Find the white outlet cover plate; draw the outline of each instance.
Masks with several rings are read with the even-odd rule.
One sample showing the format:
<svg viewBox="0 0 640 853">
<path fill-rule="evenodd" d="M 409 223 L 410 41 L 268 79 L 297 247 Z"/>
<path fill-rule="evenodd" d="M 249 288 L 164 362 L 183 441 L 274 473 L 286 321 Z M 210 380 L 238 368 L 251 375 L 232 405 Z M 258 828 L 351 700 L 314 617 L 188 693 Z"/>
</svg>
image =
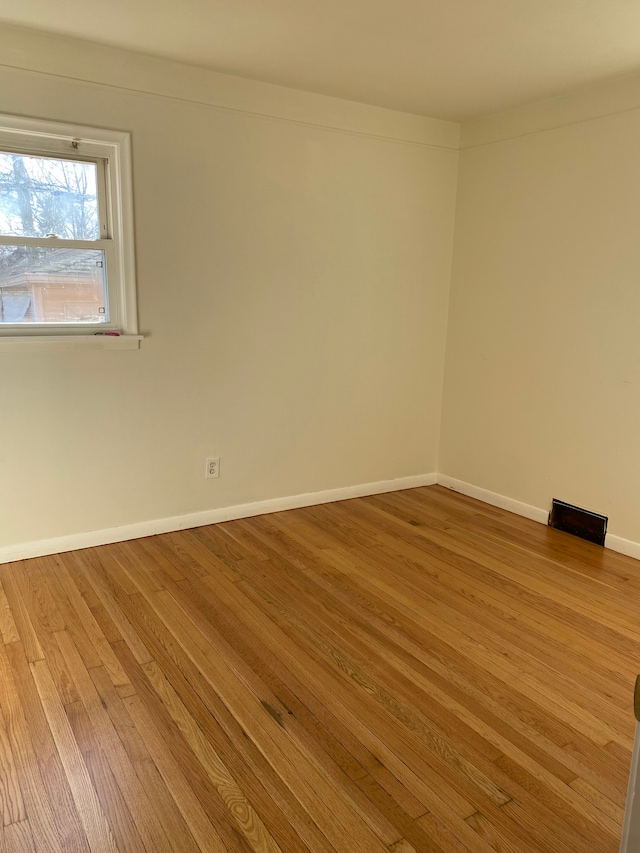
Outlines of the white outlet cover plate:
<svg viewBox="0 0 640 853">
<path fill-rule="evenodd" d="M 205 477 L 208 479 L 212 479 L 219 478 L 220 474 L 220 457 L 207 457 L 206 462 Z"/>
</svg>

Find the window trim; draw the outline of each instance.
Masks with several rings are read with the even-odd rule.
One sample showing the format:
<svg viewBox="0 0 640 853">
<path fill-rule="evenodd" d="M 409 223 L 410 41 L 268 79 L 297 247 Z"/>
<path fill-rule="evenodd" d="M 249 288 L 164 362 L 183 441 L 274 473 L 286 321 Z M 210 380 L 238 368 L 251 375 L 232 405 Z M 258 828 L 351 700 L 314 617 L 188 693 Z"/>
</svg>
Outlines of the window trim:
<svg viewBox="0 0 640 853">
<path fill-rule="evenodd" d="M 104 187 L 104 197 L 99 199 L 101 226 L 100 240 L 91 241 L 91 247 L 105 252 L 110 322 L 97 326 L 93 324 L 0 324 L 0 348 L 6 339 L 18 344 L 37 337 L 44 343 L 55 345 L 57 339 L 103 337 L 105 332 L 135 338 L 137 347 L 139 340 L 137 320 L 131 145 L 130 133 L 0 114 L 0 149 L 29 154 L 41 154 L 98 163 L 99 181 Z M 54 238 L 7 238 L 2 239 L 3 243 L 26 240 L 53 247 L 80 242 L 87 248 L 86 241 L 59 240 Z M 118 339 L 110 336 L 111 341 Z"/>
</svg>

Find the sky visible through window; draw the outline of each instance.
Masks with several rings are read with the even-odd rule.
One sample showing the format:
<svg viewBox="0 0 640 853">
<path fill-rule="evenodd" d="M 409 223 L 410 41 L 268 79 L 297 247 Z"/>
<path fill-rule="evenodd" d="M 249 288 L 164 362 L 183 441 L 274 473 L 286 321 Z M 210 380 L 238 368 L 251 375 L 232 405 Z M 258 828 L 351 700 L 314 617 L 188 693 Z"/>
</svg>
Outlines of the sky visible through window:
<svg viewBox="0 0 640 853">
<path fill-rule="evenodd" d="M 68 160 L 0 152 L 0 232 L 3 236 L 46 237 L 56 236 L 62 239 L 93 240 L 99 239 L 99 222 L 96 186 L 97 170 L 95 163 Z"/>
</svg>

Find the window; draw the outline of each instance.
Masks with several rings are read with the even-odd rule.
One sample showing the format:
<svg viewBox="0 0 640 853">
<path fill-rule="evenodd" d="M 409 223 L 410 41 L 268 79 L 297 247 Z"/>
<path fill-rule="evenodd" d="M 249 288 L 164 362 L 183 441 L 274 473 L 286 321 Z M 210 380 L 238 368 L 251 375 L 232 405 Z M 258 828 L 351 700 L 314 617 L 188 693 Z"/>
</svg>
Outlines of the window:
<svg viewBox="0 0 640 853">
<path fill-rule="evenodd" d="M 55 336 L 137 336 L 132 223 L 132 198 L 128 134 L 0 116 L 0 346 L 5 338 Z"/>
</svg>

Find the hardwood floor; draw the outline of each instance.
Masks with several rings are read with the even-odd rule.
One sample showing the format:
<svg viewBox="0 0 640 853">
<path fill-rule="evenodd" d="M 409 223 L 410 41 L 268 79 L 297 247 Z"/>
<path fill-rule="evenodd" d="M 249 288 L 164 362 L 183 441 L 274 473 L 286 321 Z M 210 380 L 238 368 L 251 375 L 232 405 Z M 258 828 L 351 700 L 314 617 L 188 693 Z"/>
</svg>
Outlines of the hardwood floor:
<svg viewBox="0 0 640 853">
<path fill-rule="evenodd" d="M 435 486 L 300 510 L 0 566 L 0 853 L 106 851 L 134 853 L 303 853 L 489 853 L 604 853 L 618 850 L 634 728 L 633 682 L 640 665 L 640 563 Z"/>
</svg>

